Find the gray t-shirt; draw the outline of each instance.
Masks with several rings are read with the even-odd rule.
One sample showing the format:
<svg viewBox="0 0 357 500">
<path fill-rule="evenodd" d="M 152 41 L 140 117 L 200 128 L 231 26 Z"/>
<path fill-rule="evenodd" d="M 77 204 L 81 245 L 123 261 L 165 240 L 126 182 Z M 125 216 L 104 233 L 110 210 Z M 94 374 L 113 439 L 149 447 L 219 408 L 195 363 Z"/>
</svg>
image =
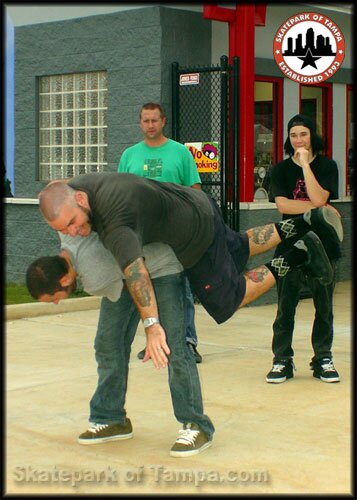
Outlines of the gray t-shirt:
<svg viewBox="0 0 357 500">
<path fill-rule="evenodd" d="M 73 188 L 87 193 L 91 212 L 92 229 L 97 232 L 105 247 L 110 250 L 123 270 L 132 262 L 143 255 L 142 246 L 148 243 L 161 242 L 170 245 L 184 268 L 190 268 L 200 259 L 213 240 L 214 226 L 213 209 L 206 194 L 200 190 L 171 183 L 160 182 L 142 178 L 128 173 L 106 172 L 105 173 L 83 174 L 72 179 L 67 183 Z"/>
<path fill-rule="evenodd" d="M 92 231 L 89 236 L 85 237 L 78 236 L 72 237 L 58 233 L 61 241 L 61 248 L 66 250 L 70 255 L 72 263 L 82 283 L 84 290 L 91 295 L 104 296 L 113 302 L 119 299 L 123 286 L 123 275 L 112 253 L 104 247 L 97 233 Z M 152 243 L 144 246 L 143 251 L 146 265 L 152 279 L 181 272 L 184 269 L 177 259 L 172 249 L 168 245 L 161 243 Z"/>
</svg>

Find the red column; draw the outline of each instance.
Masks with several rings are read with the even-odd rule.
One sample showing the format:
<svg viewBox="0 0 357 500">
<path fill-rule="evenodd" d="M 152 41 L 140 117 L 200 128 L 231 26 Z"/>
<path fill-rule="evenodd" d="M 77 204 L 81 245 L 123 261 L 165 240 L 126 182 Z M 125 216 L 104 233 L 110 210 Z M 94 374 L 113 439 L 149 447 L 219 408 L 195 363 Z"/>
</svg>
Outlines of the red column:
<svg viewBox="0 0 357 500">
<path fill-rule="evenodd" d="M 266 4 L 261 4 L 257 5 L 253 4 L 237 4 L 235 10 L 214 5 L 204 5 L 203 17 L 229 23 L 229 62 L 232 63 L 232 58 L 237 55 L 240 59 L 240 129 L 239 133 L 240 149 L 240 201 L 253 201 L 254 195 L 254 73 L 255 51 L 254 39 L 255 33 L 255 25 L 265 26 Z"/>
<path fill-rule="evenodd" d="M 248 202 L 253 201 L 254 195 L 254 60 L 255 10 L 254 4 L 248 5 L 237 5 L 235 13 L 235 22 L 229 24 L 229 60 L 231 64 L 233 56 L 238 56 L 240 59 L 240 119 L 239 141 L 240 147 L 240 200 Z"/>
</svg>

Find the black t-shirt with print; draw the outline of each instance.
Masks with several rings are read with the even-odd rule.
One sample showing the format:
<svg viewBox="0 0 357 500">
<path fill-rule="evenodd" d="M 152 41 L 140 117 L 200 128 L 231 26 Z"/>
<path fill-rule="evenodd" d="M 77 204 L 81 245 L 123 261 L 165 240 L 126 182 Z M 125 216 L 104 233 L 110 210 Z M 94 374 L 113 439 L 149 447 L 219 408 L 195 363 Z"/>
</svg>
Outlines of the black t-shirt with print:
<svg viewBox="0 0 357 500">
<path fill-rule="evenodd" d="M 269 201 L 274 202 L 276 197 L 281 196 L 289 199 L 305 201 L 309 199 L 307 192 L 302 168 L 298 165 L 290 158 L 289 158 L 277 164 L 271 170 L 271 182 L 269 196 Z M 318 154 L 310 165 L 313 174 L 321 187 L 330 193 L 328 201 L 338 198 L 338 170 L 336 162 L 333 160 Z M 336 244 L 322 232 L 318 234 L 324 245 L 326 252 L 330 259 L 336 259 L 341 257 L 340 245 Z M 286 240 L 279 245 L 276 252 L 280 254 L 291 246 L 299 237 Z M 283 214 L 283 220 L 298 216 L 290 214 Z"/>
</svg>

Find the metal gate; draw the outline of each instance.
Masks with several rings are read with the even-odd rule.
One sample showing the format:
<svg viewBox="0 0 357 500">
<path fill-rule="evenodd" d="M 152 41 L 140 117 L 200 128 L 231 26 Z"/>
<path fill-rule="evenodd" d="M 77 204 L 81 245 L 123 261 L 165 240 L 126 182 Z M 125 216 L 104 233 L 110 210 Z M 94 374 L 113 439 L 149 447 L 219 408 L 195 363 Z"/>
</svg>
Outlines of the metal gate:
<svg viewBox="0 0 357 500">
<path fill-rule="evenodd" d="M 228 57 L 223 55 L 220 59 L 220 65 L 208 67 L 202 67 L 180 68 L 177 62 L 172 64 L 172 139 L 182 143 L 218 143 L 218 171 L 207 173 L 200 173 L 202 184 L 202 189 L 213 197 L 220 207 L 225 221 L 233 229 L 239 232 L 239 142 L 238 138 L 239 122 L 239 58 L 234 57 L 232 66 L 228 65 Z"/>
</svg>

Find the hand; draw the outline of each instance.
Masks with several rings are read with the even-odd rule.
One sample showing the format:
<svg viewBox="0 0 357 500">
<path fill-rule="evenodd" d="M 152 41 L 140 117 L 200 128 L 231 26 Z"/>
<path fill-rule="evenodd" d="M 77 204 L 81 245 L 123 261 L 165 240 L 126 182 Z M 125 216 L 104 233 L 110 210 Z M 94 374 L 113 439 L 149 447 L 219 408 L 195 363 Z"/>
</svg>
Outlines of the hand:
<svg viewBox="0 0 357 500">
<path fill-rule="evenodd" d="M 309 151 L 303 147 L 300 147 L 295 150 L 293 158 L 297 164 L 298 164 L 302 167 L 309 165 Z"/>
<path fill-rule="evenodd" d="M 143 359 L 143 363 L 147 361 L 151 358 L 156 369 L 164 368 L 168 365 L 168 360 L 167 356 L 170 354 L 170 350 L 166 342 L 166 336 L 164 330 L 160 324 L 155 324 L 145 329 L 147 340 L 145 355 Z"/>
</svg>

